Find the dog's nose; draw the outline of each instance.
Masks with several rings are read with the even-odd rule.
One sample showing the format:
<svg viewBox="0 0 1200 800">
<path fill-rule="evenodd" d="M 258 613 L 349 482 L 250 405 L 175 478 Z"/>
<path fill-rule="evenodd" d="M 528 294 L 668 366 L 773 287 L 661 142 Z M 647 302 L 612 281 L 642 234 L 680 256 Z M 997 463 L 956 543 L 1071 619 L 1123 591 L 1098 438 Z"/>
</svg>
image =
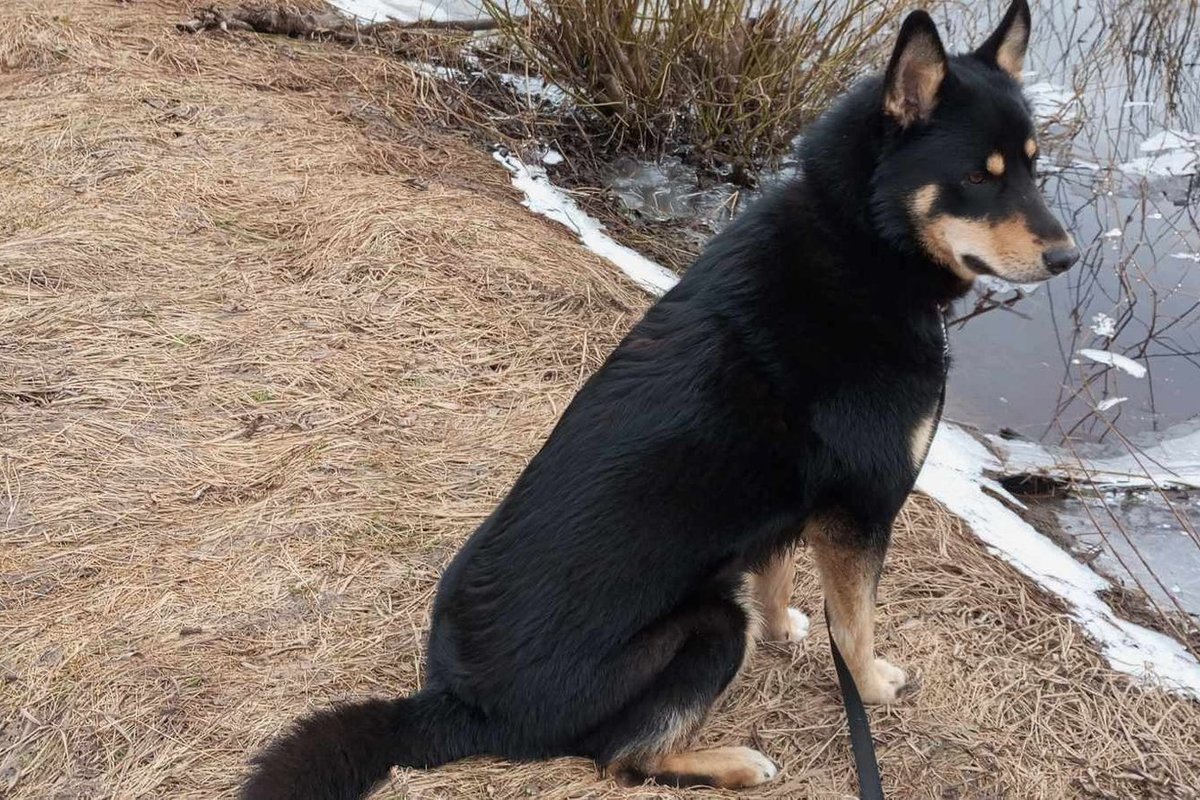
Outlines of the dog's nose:
<svg viewBox="0 0 1200 800">
<path fill-rule="evenodd" d="M 1050 250 L 1043 253 L 1043 259 L 1046 269 L 1053 275 L 1057 275 L 1067 270 L 1078 261 L 1080 254 L 1078 247 L 1072 246 L 1070 247 Z"/>
</svg>

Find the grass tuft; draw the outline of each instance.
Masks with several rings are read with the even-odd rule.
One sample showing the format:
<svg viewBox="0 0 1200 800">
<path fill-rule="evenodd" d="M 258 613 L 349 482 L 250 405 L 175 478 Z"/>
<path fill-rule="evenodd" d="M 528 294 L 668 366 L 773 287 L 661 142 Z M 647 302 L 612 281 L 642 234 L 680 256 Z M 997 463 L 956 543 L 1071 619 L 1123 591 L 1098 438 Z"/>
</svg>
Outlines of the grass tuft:
<svg viewBox="0 0 1200 800">
<path fill-rule="evenodd" d="M 563 88 L 582 106 L 597 113 L 610 134 L 609 144 L 645 151 L 664 150 L 682 144 L 695 163 L 726 168 L 735 173 L 777 160 L 799 128 L 842 92 L 877 47 L 880 32 L 890 26 L 906 7 L 895 0 L 630 0 L 546 0 L 517 9 L 506 0 L 482 0 L 487 11 L 497 19 L 501 30 L 532 68 Z"/>
</svg>

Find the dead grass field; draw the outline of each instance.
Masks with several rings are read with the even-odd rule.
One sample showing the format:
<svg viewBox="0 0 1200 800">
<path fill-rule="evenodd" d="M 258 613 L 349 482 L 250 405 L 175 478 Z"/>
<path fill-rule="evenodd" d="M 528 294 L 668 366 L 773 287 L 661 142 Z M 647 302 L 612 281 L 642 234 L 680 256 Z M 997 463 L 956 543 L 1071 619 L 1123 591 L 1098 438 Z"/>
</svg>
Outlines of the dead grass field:
<svg viewBox="0 0 1200 800">
<path fill-rule="evenodd" d="M 148 0 L 6 0 L 0 17 L 0 798 L 208 798 L 229 796 L 247 755 L 304 708 L 355 695 L 405 693 L 417 686 L 430 597 L 442 564 L 508 487 L 579 385 L 648 302 L 556 226 L 528 215 L 489 156 L 440 125 L 438 86 L 392 60 L 335 46 L 240 34 L 179 35 L 172 24 L 190 15 L 184 4 Z M 907 703 L 873 716 L 886 783 L 893 798 L 1197 798 L 1200 785 L 1200 705 L 1132 685 L 1109 670 L 1058 606 L 980 548 L 960 523 L 919 497 L 905 512 L 883 587 L 882 650 L 919 673 L 923 686 Z M 849 797 L 852 765 L 822 626 L 800 646 L 765 646 L 703 733 L 709 742 L 755 743 L 786 768 L 758 797 Z M 713 796 L 706 793 L 619 789 L 582 760 L 520 766 L 478 759 L 430 772 L 397 771 L 381 798 L 628 798 Z M 803 557 L 796 598 L 806 612 L 820 608 L 814 578 Z"/>
</svg>

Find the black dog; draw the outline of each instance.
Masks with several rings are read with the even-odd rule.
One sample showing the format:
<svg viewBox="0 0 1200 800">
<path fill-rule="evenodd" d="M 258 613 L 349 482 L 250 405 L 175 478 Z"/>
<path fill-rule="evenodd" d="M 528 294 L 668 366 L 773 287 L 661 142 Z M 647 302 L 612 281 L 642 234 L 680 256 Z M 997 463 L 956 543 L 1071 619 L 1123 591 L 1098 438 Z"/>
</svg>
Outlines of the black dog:
<svg viewBox="0 0 1200 800">
<path fill-rule="evenodd" d="M 430 637 L 425 688 L 413 697 L 346 705 L 308 717 L 258 756 L 242 795 L 251 800 L 359 798 L 395 765 L 430 767 L 480 753 L 520 760 L 587 755 L 626 778 L 673 784 L 744 788 L 770 779 L 777 769 L 764 755 L 743 746 L 688 752 L 688 739 L 738 673 L 756 637 L 789 639 L 793 546 L 804 539 L 818 567 L 835 638 L 865 700 L 893 702 L 906 682 L 905 672 L 874 655 L 874 597 L 893 522 L 913 485 L 939 417 L 945 376 L 942 309 L 981 273 L 1034 282 L 1066 270 L 1079 256 L 1070 238 L 1047 210 L 1035 184 L 1036 137 L 1019 81 L 1031 24 L 1026 0 L 1015 0 L 998 30 L 974 53 L 948 58 L 930 16 L 916 11 L 905 20 L 885 75 L 864 80 L 811 128 L 802 145 L 803 177 L 755 206 L 714 239 L 680 283 L 647 313 L 578 395 L 509 494 L 453 560 L 440 583 Z"/>
</svg>

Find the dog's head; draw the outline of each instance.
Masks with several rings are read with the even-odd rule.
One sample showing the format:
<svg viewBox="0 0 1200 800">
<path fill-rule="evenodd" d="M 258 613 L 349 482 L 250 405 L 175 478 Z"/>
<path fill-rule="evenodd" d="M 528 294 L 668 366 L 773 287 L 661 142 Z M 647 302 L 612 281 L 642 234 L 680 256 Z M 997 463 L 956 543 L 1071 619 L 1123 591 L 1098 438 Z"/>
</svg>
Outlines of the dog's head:
<svg viewBox="0 0 1200 800">
<path fill-rule="evenodd" d="M 968 283 L 984 273 L 1019 282 L 1039 282 L 1068 269 L 1080 256 L 1074 241 L 1048 209 L 1035 181 L 1039 145 L 1029 107 L 1020 90 L 1021 73 L 1030 33 L 1030 13 L 1026 0 L 1015 0 L 995 32 L 974 52 L 948 58 L 931 17 L 918 10 L 905 19 L 884 77 L 882 103 L 888 129 L 886 151 L 874 176 L 873 203 L 877 213 L 904 229 L 932 259 Z"/>
</svg>

